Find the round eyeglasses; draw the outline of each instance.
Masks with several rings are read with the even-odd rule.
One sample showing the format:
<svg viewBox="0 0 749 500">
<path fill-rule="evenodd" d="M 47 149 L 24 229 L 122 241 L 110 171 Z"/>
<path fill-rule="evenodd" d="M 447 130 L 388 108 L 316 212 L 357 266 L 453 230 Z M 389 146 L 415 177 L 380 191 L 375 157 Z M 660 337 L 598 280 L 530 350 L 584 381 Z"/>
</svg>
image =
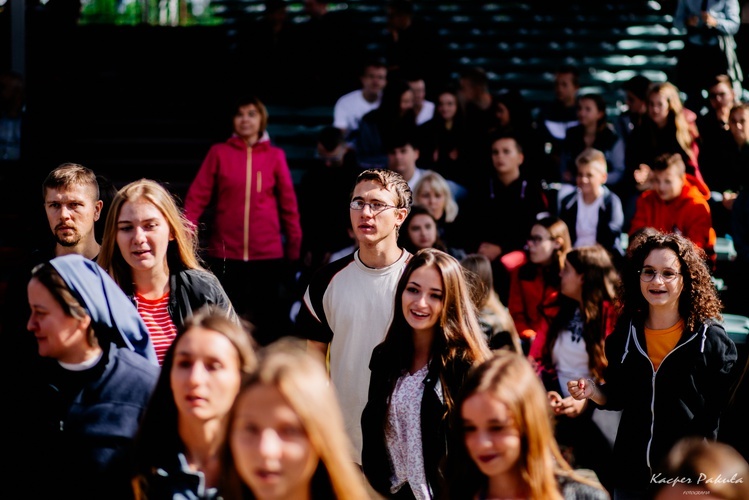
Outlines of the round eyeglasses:
<svg viewBox="0 0 749 500">
<path fill-rule="evenodd" d="M 662 282 L 668 283 L 674 281 L 681 273 L 668 269 L 662 271 L 658 271 L 654 269 L 650 268 L 644 268 L 639 271 L 641 281 L 646 282 L 650 282 L 654 280 L 657 275 L 660 275 Z"/>
</svg>

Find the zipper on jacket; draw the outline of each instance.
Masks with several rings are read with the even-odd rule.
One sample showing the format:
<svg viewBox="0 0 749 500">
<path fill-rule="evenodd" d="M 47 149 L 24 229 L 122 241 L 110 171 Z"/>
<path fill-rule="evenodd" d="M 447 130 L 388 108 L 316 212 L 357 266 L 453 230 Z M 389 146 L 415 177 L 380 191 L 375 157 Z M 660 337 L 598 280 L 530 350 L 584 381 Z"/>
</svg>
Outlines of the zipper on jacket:
<svg viewBox="0 0 749 500">
<path fill-rule="evenodd" d="M 640 344 L 636 334 L 636 330 L 631 326 L 630 333 L 635 340 L 635 344 L 638 350 L 649 362 L 653 373 L 651 380 L 651 418 L 650 435 L 647 446 L 646 453 L 646 461 L 651 477 L 653 473 L 650 458 L 650 452 L 654 434 L 655 406 L 654 408 L 655 396 L 655 381 L 658 370 L 656 370 L 651 360 Z M 661 361 L 659 368 L 662 366 L 665 361 L 672 353 L 693 340 L 700 333 L 696 332 L 681 344 L 678 345 L 668 352 Z M 627 343 L 629 343 L 629 338 Z"/>
<path fill-rule="evenodd" d="M 256 185 L 257 183 L 256 192 L 260 193 L 262 189 L 262 171 L 258 171 L 256 175 Z"/>
<path fill-rule="evenodd" d="M 244 221 L 243 246 L 243 261 L 249 261 L 249 233 L 250 211 L 252 175 L 252 146 L 248 146 L 247 151 L 246 179 Z"/>
</svg>

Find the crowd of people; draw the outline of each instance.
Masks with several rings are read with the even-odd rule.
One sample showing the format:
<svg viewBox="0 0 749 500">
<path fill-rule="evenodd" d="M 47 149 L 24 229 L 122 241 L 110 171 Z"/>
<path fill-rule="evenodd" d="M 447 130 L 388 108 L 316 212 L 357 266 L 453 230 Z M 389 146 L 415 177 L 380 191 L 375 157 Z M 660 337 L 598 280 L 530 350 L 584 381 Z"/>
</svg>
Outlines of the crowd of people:
<svg viewBox="0 0 749 500">
<path fill-rule="evenodd" d="M 720 427 L 723 417 L 742 422 L 748 361 L 721 323 L 724 312 L 747 313 L 747 304 L 716 287 L 716 236 L 732 237 L 738 254 L 726 290 L 739 290 L 749 273 L 749 104 L 738 101 L 730 75 L 716 72 L 701 88 L 709 98 L 703 111 L 688 109 L 673 81 L 652 82 L 640 74 L 625 83 L 628 111 L 611 117 L 603 95 L 580 92 L 579 67 L 557 68 L 551 105 L 532 111 L 519 92 L 491 93 L 485 71 L 471 67 L 455 81 L 432 90 L 429 68 L 404 57 L 394 64 L 375 59 L 361 64 L 361 88 L 341 94 L 315 148 L 318 162 L 295 185 L 285 154 L 268 132 L 269 112 L 259 95 L 239 96 L 228 111 L 231 137 L 210 147 L 182 202 L 166 185 L 143 177 L 114 188 L 87 166 L 67 162 L 51 170 L 41 187 L 50 239 L 26 259 L 8 283 L 0 319 L 8 357 L 9 400 L 21 403 L 8 417 L 15 439 L 10 472 L 21 497 L 46 498 L 66 492 L 79 498 L 194 499 L 626 499 L 669 498 L 676 489 L 727 498 L 746 498 L 749 448 L 742 425 Z M 394 1 L 390 13 L 394 27 L 411 13 L 403 1 Z"/>
</svg>

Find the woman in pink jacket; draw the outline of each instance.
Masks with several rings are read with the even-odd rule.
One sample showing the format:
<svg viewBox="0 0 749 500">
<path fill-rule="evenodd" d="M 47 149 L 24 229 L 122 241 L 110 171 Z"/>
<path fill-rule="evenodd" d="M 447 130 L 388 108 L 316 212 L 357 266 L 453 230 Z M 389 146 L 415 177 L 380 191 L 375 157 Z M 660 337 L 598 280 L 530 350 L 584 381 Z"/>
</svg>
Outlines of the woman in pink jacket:
<svg viewBox="0 0 749 500">
<path fill-rule="evenodd" d="M 257 97 L 248 97 L 238 101 L 234 110 L 233 125 L 234 133 L 226 142 L 212 145 L 188 191 L 185 202 L 185 213 L 190 221 L 197 224 L 210 205 L 212 218 L 206 222 L 210 234 L 207 251 L 210 267 L 219 278 L 237 313 L 254 324 L 256 340 L 262 345 L 292 331 L 284 298 L 284 278 L 289 275 L 290 268 L 299 258 L 302 235 L 296 197 L 290 171 L 283 151 L 271 145 L 266 129 L 268 117 L 267 109 Z"/>
</svg>

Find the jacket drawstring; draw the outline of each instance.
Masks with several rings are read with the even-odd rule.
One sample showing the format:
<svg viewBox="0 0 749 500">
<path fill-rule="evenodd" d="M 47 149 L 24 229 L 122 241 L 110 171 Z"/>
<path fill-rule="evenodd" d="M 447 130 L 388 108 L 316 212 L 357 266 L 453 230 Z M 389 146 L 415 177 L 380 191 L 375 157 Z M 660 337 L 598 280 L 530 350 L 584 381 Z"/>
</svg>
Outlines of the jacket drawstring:
<svg viewBox="0 0 749 500">
<path fill-rule="evenodd" d="M 629 332 L 622 357 L 620 363 L 623 363 L 628 353 L 628 349 L 631 337 L 633 333 L 633 328 L 632 323 L 630 320 L 630 325 Z"/>
<path fill-rule="evenodd" d="M 701 349 L 701 353 L 704 353 L 704 349 L 706 340 L 706 335 L 707 325 L 703 325 L 702 336 Z"/>
</svg>

